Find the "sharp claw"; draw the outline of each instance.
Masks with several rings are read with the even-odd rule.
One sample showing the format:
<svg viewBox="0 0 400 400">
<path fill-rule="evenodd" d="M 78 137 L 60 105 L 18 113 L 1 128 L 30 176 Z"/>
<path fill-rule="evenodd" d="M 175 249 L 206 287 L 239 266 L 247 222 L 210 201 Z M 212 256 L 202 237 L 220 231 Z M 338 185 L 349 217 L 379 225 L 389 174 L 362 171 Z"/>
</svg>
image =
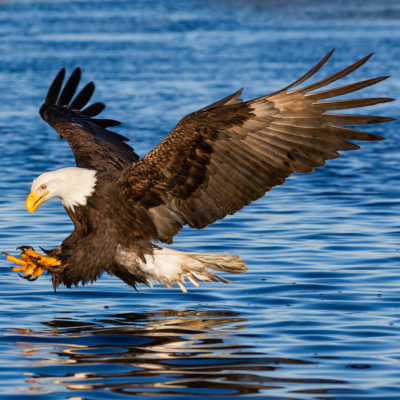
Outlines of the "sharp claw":
<svg viewBox="0 0 400 400">
<path fill-rule="evenodd" d="M 1 255 L 5 255 L 10 256 L 10 254 L 5 252 L 2 252 Z"/>
<path fill-rule="evenodd" d="M 36 276 L 30 275 L 26 276 L 19 274 L 18 274 L 21 278 L 27 280 L 31 282 L 36 281 L 39 277 L 40 276 Z"/>
<path fill-rule="evenodd" d="M 15 250 L 19 250 L 23 252 L 24 252 L 28 249 L 34 251 L 34 248 L 31 246 L 20 246 Z"/>
<path fill-rule="evenodd" d="M 44 253 L 48 255 L 50 252 L 49 250 L 46 250 L 40 246 L 39 247 Z"/>
</svg>

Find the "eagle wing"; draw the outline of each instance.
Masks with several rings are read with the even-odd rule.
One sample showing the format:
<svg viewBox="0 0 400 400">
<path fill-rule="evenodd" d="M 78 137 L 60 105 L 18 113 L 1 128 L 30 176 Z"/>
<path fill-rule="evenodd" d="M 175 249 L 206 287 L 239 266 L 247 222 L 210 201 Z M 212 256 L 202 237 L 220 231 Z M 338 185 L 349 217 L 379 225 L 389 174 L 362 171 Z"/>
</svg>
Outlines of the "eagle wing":
<svg viewBox="0 0 400 400">
<path fill-rule="evenodd" d="M 95 103 L 83 109 L 89 101 L 95 89 L 93 82 L 88 83 L 72 100 L 78 86 L 81 75 L 81 68 L 76 68 L 62 90 L 61 89 L 65 75 L 65 71 L 63 67 L 55 78 L 49 90 L 45 101 L 40 110 L 40 114 L 43 120 L 52 126 L 59 134 L 61 139 L 65 138 L 72 150 L 75 158 L 77 167 L 106 171 L 120 171 L 138 161 L 139 157 L 127 143 L 128 139 L 121 135 L 106 129 L 121 124 L 116 120 L 92 118 L 101 113 L 106 106 L 102 103 Z"/>
<path fill-rule="evenodd" d="M 368 106 L 393 100 L 388 98 L 369 98 L 318 102 L 321 100 L 347 94 L 377 83 L 388 77 L 381 77 L 319 92 L 314 91 L 347 75 L 361 66 L 369 59 L 370 55 L 341 71 L 314 84 L 296 90 L 288 91 L 314 75 L 331 56 L 332 51 L 304 76 L 289 86 L 275 93 L 245 102 L 239 100 L 240 91 L 212 105 L 184 117 L 167 137 L 140 161 L 123 172 L 119 180 L 120 194 L 126 201 L 146 208 L 158 231 L 156 239 L 169 244 L 185 223 L 193 228 L 202 229 L 229 214 L 233 214 L 247 205 L 261 197 L 274 186 L 283 184 L 292 173 L 310 173 L 317 167 L 323 166 L 328 159 L 339 158 L 339 150 L 354 150 L 360 147 L 346 140 L 376 141 L 385 138 L 368 133 L 338 126 L 343 125 L 356 125 L 386 122 L 394 119 L 384 117 L 327 113 L 327 111 Z"/>
</svg>

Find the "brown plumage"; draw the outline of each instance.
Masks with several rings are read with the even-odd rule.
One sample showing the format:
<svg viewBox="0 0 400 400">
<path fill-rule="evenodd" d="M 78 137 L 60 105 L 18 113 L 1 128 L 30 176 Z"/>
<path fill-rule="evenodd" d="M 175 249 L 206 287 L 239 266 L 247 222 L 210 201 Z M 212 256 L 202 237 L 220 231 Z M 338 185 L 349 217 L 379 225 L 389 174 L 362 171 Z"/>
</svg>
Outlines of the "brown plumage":
<svg viewBox="0 0 400 400">
<path fill-rule="evenodd" d="M 63 67 L 55 78 L 50 88 L 45 102 L 39 112 L 43 120 L 53 127 L 59 133 L 60 139 L 65 138 L 73 150 L 76 161 L 76 166 L 79 167 L 99 170 L 120 171 L 136 162 L 140 159 L 130 146 L 124 143 L 130 139 L 111 131 L 104 128 L 120 125 L 120 122 L 114 120 L 93 118 L 101 113 L 106 106 L 102 103 L 95 103 L 82 110 L 93 95 L 95 87 L 92 81 L 86 85 L 71 102 L 79 83 L 81 75 L 81 68 L 76 68 L 66 84 L 57 101 L 65 75 L 65 71 Z"/>
<path fill-rule="evenodd" d="M 168 286 L 176 284 L 182 287 L 185 278 L 196 284 L 198 280 L 222 280 L 205 268 L 238 273 L 246 271 L 238 256 L 214 256 L 172 252 L 155 246 L 157 242 L 172 243 L 174 237 L 184 225 L 201 229 L 257 200 L 274 187 L 283 184 L 292 173 L 310 173 L 317 167 L 325 165 L 326 160 L 339 157 L 338 151 L 360 148 L 347 140 L 371 141 L 382 140 L 382 137 L 337 125 L 361 125 L 391 121 L 391 118 L 364 115 L 332 114 L 327 111 L 369 106 L 394 100 L 389 98 L 319 101 L 353 92 L 386 79 L 382 77 L 319 92 L 315 91 L 349 74 L 365 63 L 370 56 L 327 78 L 299 89 L 294 89 L 315 74 L 331 56 L 331 52 L 304 76 L 284 89 L 266 96 L 244 102 L 239 99 L 241 90 L 220 101 L 184 117 L 163 141 L 139 161 L 125 137 L 105 129 L 119 124 L 115 121 L 94 119 L 105 107 L 101 102 L 82 110 L 95 90 L 91 82 L 71 101 L 80 80 L 80 69 L 75 70 L 59 97 L 65 70 L 60 70 L 39 113 L 71 145 L 78 167 L 97 171 L 95 189 L 84 204 L 66 208 L 75 225 L 75 231 L 59 247 L 47 253 L 60 260 L 60 266 L 49 270 L 55 286 L 63 282 L 68 286 L 95 280 L 104 271 L 119 277 L 132 286 L 138 283 L 152 284 L 152 280 Z"/>
</svg>

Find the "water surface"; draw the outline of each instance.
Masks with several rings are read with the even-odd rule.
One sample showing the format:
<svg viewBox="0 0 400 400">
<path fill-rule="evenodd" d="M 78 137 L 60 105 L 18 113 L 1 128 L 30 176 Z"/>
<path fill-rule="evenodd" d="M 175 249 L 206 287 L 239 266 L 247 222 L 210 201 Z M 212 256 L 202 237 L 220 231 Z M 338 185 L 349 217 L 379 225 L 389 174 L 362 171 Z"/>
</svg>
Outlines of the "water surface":
<svg viewBox="0 0 400 400">
<path fill-rule="evenodd" d="M 365 143 L 359 151 L 345 153 L 310 175 L 296 175 L 252 206 L 202 231 L 186 229 L 175 239 L 174 247 L 179 250 L 239 254 L 247 263 L 250 271 L 235 278 L 236 284 L 201 284 L 200 288 L 190 287 L 188 294 L 158 286 L 135 291 L 116 278 L 104 276 L 94 285 L 72 289 L 60 288 L 56 295 L 46 276 L 32 283 L 19 279 L 2 257 L 0 264 L 0 391 L 2 399 L 26 399 L 28 394 L 41 399 L 125 399 L 131 397 L 209 398 L 241 396 L 268 399 L 400 399 L 400 252 L 399 126 L 398 122 L 365 128 L 388 138 L 385 142 Z M 98 86 L 93 100 L 108 103 L 104 116 L 124 122 L 115 130 L 128 137 L 141 157 L 166 136 L 182 116 L 211 103 L 245 86 L 245 100 L 277 90 L 295 80 L 334 47 L 338 50 L 318 76 L 322 78 L 375 51 L 374 57 L 358 71 L 342 80 L 343 84 L 388 74 L 394 77 L 358 94 L 364 97 L 398 97 L 400 85 L 400 5 L 395 1 L 340 1 L 328 3 L 313 1 L 157 1 L 113 1 L 1 2 L 0 7 L 0 250 L 13 251 L 19 244 L 54 248 L 72 231 L 72 225 L 58 200 L 47 202 L 32 217 L 23 205 L 33 179 L 40 173 L 75 164 L 70 148 L 37 114 L 50 82 L 61 67 L 82 67 L 84 82 L 94 80 Z M 398 103 L 386 103 L 361 112 L 397 117 Z"/>
</svg>

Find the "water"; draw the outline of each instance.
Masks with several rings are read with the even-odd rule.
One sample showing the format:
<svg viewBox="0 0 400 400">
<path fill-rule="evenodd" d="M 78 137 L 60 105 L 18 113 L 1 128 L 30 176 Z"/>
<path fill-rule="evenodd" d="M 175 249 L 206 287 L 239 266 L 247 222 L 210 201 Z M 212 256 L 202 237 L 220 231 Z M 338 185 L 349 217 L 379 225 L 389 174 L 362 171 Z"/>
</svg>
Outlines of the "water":
<svg viewBox="0 0 400 400">
<path fill-rule="evenodd" d="M 360 151 L 345 153 L 310 175 L 296 175 L 255 204 L 203 231 L 186 229 L 176 238 L 174 247 L 181 250 L 241 254 L 250 271 L 235 278 L 236 284 L 202 284 L 200 288 L 191 287 L 188 294 L 159 287 L 140 287 L 138 294 L 118 279 L 104 276 L 94 285 L 55 292 L 46 276 L 32 283 L 19 279 L 2 257 L 0 263 L 0 395 L 2 399 L 26 399 L 28 394 L 40 399 L 123 399 L 130 397 L 208 398 L 241 396 L 268 399 L 400 399 L 400 249 L 399 122 L 367 127 L 368 131 L 386 136 L 387 142 L 364 143 Z M 333 48 L 338 48 L 333 58 L 317 76 L 324 77 L 374 51 L 375 55 L 361 70 L 342 80 L 343 84 L 388 74 L 394 77 L 362 92 L 359 96 L 398 97 L 400 85 L 400 4 L 395 1 L 338 1 L 328 3 L 313 1 L 157 1 L 115 1 L 1 2 L 0 7 L 0 194 L 0 250 L 13 251 L 19 244 L 55 248 L 73 228 L 59 201 L 54 198 L 31 216 L 23 205 L 32 180 L 40 173 L 74 164 L 69 146 L 37 116 L 48 87 L 58 70 L 65 65 L 69 73 L 80 65 L 85 83 L 93 79 L 98 85 L 94 100 L 108 103 L 104 116 L 125 122 L 115 130 L 129 137 L 138 154 L 144 155 L 168 133 L 181 117 L 244 87 L 245 100 L 280 89 L 296 79 Z M 363 112 L 398 117 L 398 103 L 386 103 Z"/>
</svg>

